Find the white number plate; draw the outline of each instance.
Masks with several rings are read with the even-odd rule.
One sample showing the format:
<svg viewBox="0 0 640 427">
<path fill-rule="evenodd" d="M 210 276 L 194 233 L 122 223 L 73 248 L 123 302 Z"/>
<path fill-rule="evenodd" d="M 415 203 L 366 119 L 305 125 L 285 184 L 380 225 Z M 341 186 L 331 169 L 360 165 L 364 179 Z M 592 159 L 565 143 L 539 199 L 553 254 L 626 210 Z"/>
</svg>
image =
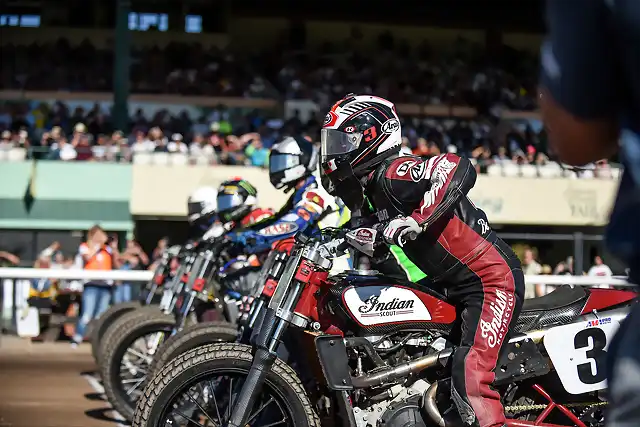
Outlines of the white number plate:
<svg viewBox="0 0 640 427">
<path fill-rule="evenodd" d="M 607 350 L 611 340 L 619 327 L 619 322 L 608 317 L 560 326 L 551 329 L 545 334 L 544 341 L 545 348 L 564 387 L 567 392 L 575 395 L 607 388 L 606 377 L 606 364 Z"/>
</svg>

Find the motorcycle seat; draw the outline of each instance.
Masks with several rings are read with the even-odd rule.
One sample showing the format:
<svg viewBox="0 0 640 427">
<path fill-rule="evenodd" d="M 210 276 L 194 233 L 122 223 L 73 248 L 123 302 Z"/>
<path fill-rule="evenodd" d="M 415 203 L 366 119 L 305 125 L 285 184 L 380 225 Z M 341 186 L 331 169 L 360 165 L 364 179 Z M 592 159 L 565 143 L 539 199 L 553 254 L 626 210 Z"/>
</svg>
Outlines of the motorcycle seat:
<svg viewBox="0 0 640 427">
<path fill-rule="evenodd" d="M 587 294 L 583 287 L 577 286 L 573 288 L 567 286 L 563 286 L 557 288 L 548 294 L 543 296 L 524 300 L 522 309 L 522 313 L 526 312 L 539 311 L 554 309 L 565 307 L 575 303 L 585 298 Z"/>
</svg>

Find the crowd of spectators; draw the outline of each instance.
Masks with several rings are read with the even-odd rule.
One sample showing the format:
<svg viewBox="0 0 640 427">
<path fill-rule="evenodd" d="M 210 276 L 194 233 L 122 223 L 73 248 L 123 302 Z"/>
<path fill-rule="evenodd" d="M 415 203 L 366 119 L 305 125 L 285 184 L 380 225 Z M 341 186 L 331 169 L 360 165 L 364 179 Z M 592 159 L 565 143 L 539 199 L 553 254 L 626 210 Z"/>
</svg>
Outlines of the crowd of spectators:
<svg viewBox="0 0 640 427">
<path fill-rule="evenodd" d="M 554 268 L 547 264 L 541 263 L 537 249 L 527 246 L 524 250 L 521 259 L 524 273 L 526 276 L 535 275 L 569 275 L 580 274 L 592 277 L 612 277 L 613 273 L 610 267 L 604 261 L 601 255 L 595 255 L 592 260 L 592 263 L 588 270 L 576 273 L 575 269 L 573 256 L 569 256 L 564 260 L 558 262 Z M 525 293 L 525 299 L 543 296 L 555 290 L 558 286 L 542 284 L 535 284 L 530 282 L 526 284 Z M 612 288 L 608 285 L 598 285 L 597 288 Z"/>
<path fill-rule="evenodd" d="M 312 99 L 323 112 L 327 105 L 348 93 L 374 93 L 400 103 L 460 105 L 474 106 L 478 114 L 474 117 L 401 117 L 404 138 L 403 151 L 420 155 L 452 152 L 474 159 L 479 173 L 486 173 L 492 165 L 514 164 L 540 167 L 553 162 L 554 156 L 549 151 L 545 132 L 538 120 L 511 120 L 498 119 L 502 109 L 529 110 L 535 108 L 537 59 L 531 55 L 504 46 L 500 55 L 488 55 L 482 47 L 461 38 L 444 51 L 435 49 L 426 41 L 416 48 L 383 32 L 375 42 L 366 41 L 355 27 L 350 37 L 342 43 L 326 43 L 314 49 L 296 50 L 283 43 L 261 53 L 235 52 L 196 44 L 170 43 L 165 47 L 134 48 L 130 90 L 135 93 L 160 93 L 288 99 Z M 91 109 L 71 108 L 60 102 L 54 104 L 0 106 L 0 150 L 22 146 L 35 158 L 68 161 L 131 161 L 137 153 L 185 153 L 191 163 L 267 166 L 269 149 L 282 134 L 303 133 L 317 141 L 323 117 L 319 112 L 304 121 L 297 114 L 285 120 L 267 111 L 238 111 L 219 106 L 195 118 L 185 111 L 172 115 L 166 110 L 156 111 L 150 116 L 140 109 L 134 113 L 126 130 L 114 128 L 109 112 L 97 104 Z M 3 68 L 0 88 L 84 91 L 111 91 L 113 51 L 98 49 L 87 41 L 75 46 L 61 39 L 50 44 L 28 46 L 2 45 L 2 55 L 16 59 Z M 593 172 L 568 172 L 574 176 L 612 177 L 607 161 L 589 167 Z"/>
<path fill-rule="evenodd" d="M 365 40 L 356 26 L 349 38 L 339 43 L 327 42 L 314 48 L 295 49 L 284 41 L 261 52 L 238 51 L 174 42 L 162 47 L 132 48 L 131 89 L 134 93 L 172 93 L 188 95 L 231 96 L 262 98 L 312 99 L 324 106 L 347 93 L 375 93 L 399 103 L 406 102 L 426 104 L 469 105 L 484 109 L 499 105 L 511 109 L 534 110 L 537 75 L 537 59 L 531 54 L 504 46 L 501 54 L 487 53 L 484 47 L 461 38 L 448 48 L 436 49 L 426 40 L 414 48 L 405 40 L 396 40 L 390 32 L 381 33 L 377 40 Z M 97 48 L 88 41 L 75 46 L 63 38 L 54 42 L 28 45 L 5 44 L 0 49 L 3 58 L 14 58 L 3 65 L 0 80 L 0 89 L 91 91 L 111 91 L 114 50 Z"/>
<path fill-rule="evenodd" d="M 81 106 L 71 110 L 62 101 L 51 106 L 45 103 L 35 103 L 31 106 L 20 104 L 0 106 L 0 151 L 22 146 L 33 156 L 40 159 L 71 161 L 130 161 L 138 153 L 182 153 L 198 164 L 219 164 L 267 166 L 269 149 L 282 135 L 300 132 L 317 140 L 321 123 L 320 113 L 303 122 L 297 113 L 287 120 L 283 120 L 264 111 L 255 110 L 244 114 L 221 105 L 194 119 L 185 111 L 173 116 L 166 110 L 157 111 L 152 117 L 148 117 L 139 109 L 130 119 L 130 132 L 126 133 L 114 128 L 110 115 L 98 103 L 86 111 Z M 403 133 L 403 151 L 417 155 L 430 155 L 451 152 L 473 159 L 479 172 L 484 173 L 493 165 L 513 164 L 543 166 L 554 163 L 553 156 L 548 150 L 546 133 L 539 123 L 531 120 L 501 121 L 491 116 L 479 116 L 472 118 L 412 117 L 401 117 Z M 595 172 L 577 171 L 583 175 L 590 173 L 599 177 L 611 177 L 609 164 L 604 160 L 589 168 Z"/>
</svg>

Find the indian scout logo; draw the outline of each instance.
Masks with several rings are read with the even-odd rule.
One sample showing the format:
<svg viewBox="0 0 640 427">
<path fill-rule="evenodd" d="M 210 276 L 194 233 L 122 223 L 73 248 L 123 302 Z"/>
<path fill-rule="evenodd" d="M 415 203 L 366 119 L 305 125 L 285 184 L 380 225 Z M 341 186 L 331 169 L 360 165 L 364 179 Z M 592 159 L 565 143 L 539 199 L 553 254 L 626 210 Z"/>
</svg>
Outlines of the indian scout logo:
<svg viewBox="0 0 640 427">
<path fill-rule="evenodd" d="M 486 339 L 489 347 L 493 348 L 500 345 L 507 333 L 510 318 L 512 314 L 514 305 L 514 298 L 513 294 L 508 294 L 501 290 L 496 290 L 496 300 L 491 302 L 489 306 L 493 316 L 490 322 L 480 319 L 480 324 L 481 336 Z"/>
<path fill-rule="evenodd" d="M 388 316 L 393 316 L 399 314 L 409 314 L 413 313 L 413 309 L 414 301 L 410 300 L 399 300 L 398 298 L 394 298 L 390 301 L 386 302 L 379 302 L 379 296 L 372 296 L 365 301 L 365 305 L 359 306 L 358 311 L 365 317 Z"/>
<path fill-rule="evenodd" d="M 365 243 L 369 243 L 373 242 L 373 233 L 371 230 L 363 228 L 357 231 L 355 236 L 358 241 L 359 242 L 364 244 Z"/>
<path fill-rule="evenodd" d="M 400 286 L 371 286 L 351 287 L 344 292 L 343 299 L 346 306 L 352 317 L 360 324 L 364 326 L 377 325 L 386 323 L 405 322 L 423 322 L 431 320 L 431 315 L 424 303 L 415 292 L 409 289 Z"/>
</svg>

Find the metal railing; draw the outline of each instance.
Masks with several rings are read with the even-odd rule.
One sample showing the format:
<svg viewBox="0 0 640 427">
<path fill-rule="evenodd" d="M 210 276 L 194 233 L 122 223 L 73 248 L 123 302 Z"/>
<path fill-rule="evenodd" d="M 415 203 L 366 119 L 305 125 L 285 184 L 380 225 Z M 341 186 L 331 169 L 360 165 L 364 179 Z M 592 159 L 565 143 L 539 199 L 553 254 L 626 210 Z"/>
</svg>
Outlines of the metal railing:
<svg viewBox="0 0 640 427">
<path fill-rule="evenodd" d="M 127 282 L 145 282 L 151 280 L 153 271 L 99 271 L 19 268 L 0 268 L 0 282 L 2 286 L 0 290 L 0 305 L 2 325 L 4 330 L 16 331 L 17 313 L 27 307 L 28 291 L 22 290 L 29 287 L 28 279 L 75 280 L 85 281 L 94 280 L 111 280 Z M 598 277 L 562 275 L 558 276 L 550 275 L 532 275 L 525 277 L 526 282 L 533 284 L 561 286 L 565 285 L 580 286 L 605 286 L 625 287 L 636 286 L 629 283 L 625 277 Z"/>
</svg>

